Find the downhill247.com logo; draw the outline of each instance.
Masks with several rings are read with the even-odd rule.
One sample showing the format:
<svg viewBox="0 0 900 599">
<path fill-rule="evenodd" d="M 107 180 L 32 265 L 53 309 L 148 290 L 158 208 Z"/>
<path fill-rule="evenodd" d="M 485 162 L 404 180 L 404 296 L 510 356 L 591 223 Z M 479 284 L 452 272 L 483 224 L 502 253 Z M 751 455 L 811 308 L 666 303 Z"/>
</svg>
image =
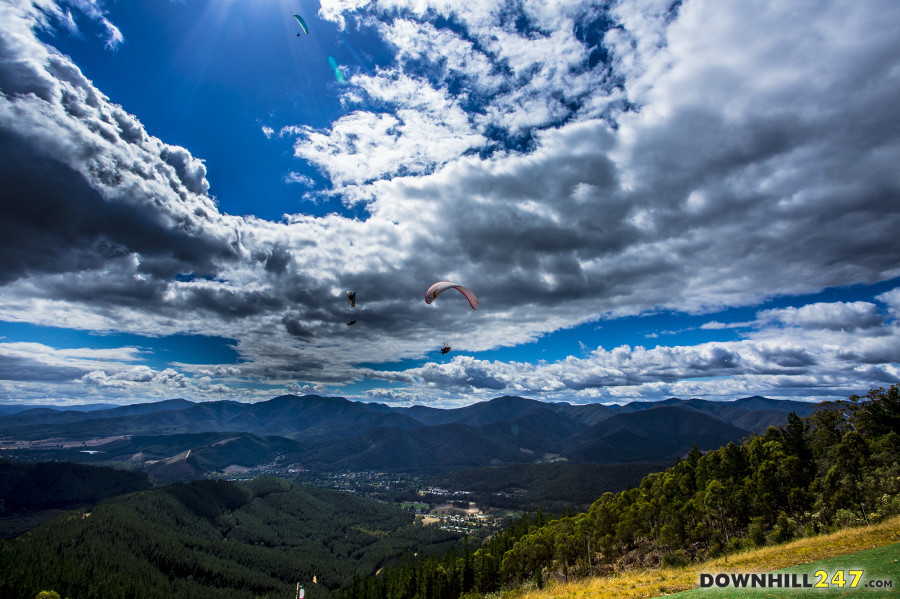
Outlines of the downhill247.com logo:
<svg viewBox="0 0 900 599">
<path fill-rule="evenodd" d="M 838 570 L 832 573 L 824 570 L 818 570 L 813 575 L 792 573 L 720 573 L 716 574 L 706 573 L 700 574 L 699 587 L 704 588 L 774 588 L 783 589 L 794 588 L 821 589 L 848 588 L 852 589 L 861 588 L 893 588 L 893 579 L 880 579 L 866 580 L 864 570 Z"/>
</svg>

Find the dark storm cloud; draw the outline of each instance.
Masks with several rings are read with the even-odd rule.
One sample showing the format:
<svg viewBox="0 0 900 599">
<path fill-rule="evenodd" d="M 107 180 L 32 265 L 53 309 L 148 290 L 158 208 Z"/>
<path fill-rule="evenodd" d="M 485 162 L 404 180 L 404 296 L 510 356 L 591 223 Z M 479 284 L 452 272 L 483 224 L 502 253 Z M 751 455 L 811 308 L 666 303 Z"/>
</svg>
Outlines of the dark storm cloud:
<svg viewBox="0 0 900 599">
<path fill-rule="evenodd" d="M 810 351 L 802 348 L 787 347 L 774 349 L 764 348 L 760 348 L 759 353 L 764 362 L 772 363 L 779 369 L 797 369 L 800 371 L 807 371 L 818 362 L 816 358 Z M 776 369 L 769 373 L 779 372 Z"/>
<path fill-rule="evenodd" d="M 312 338 L 312 332 L 306 327 L 304 325 L 300 317 L 295 314 L 286 314 L 282 317 L 281 321 L 290 335 L 296 338 L 307 341 Z"/>
<path fill-rule="evenodd" d="M 859 363 L 867 366 L 883 364 L 900 364 L 900 340 L 895 337 L 887 338 L 883 343 L 877 344 L 871 343 L 848 347 L 841 347 L 838 354 L 841 359 L 851 364 Z"/>
<path fill-rule="evenodd" d="M 264 264 L 264 267 L 267 272 L 278 275 L 284 274 L 291 262 L 291 254 L 289 250 L 281 246 L 276 246 L 267 251 L 259 250 L 254 253 L 253 257 Z"/>
<path fill-rule="evenodd" d="M 0 354 L 0 380 L 41 382 L 46 383 L 71 382 L 85 375 L 90 371 L 67 366 L 47 364 L 21 357 Z"/>
<path fill-rule="evenodd" d="M 268 360 L 260 363 L 257 367 L 244 371 L 258 378 L 276 380 L 293 377 L 300 378 L 306 376 L 311 376 L 318 379 L 329 380 L 328 366 L 326 362 L 311 357 L 290 361 L 280 361 L 273 357 Z"/>
<path fill-rule="evenodd" d="M 249 291 L 238 289 L 232 289 L 215 286 L 194 286 L 187 291 L 182 298 L 182 306 L 210 311 L 225 319 L 239 319 L 261 313 L 273 313 L 283 309 L 286 303 L 285 298 L 267 291 Z"/>
<path fill-rule="evenodd" d="M 168 226 L 151 206 L 107 200 L 79 173 L 33 146 L 27 139 L 0 128 L 0 178 L 4 183 L 4 208 L 0 218 L 0 282 L 7 283 L 30 274 L 77 272 L 102 268 L 108 261 L 134 253 L 142 255 L 137 271 L 158 278 L 169 278 L 181 272 L 213 273 L 217 270 L 216 262 L 231 258 L 233 253 L 228 244 L 198 235 L 187 235 Z"/>
</svg>

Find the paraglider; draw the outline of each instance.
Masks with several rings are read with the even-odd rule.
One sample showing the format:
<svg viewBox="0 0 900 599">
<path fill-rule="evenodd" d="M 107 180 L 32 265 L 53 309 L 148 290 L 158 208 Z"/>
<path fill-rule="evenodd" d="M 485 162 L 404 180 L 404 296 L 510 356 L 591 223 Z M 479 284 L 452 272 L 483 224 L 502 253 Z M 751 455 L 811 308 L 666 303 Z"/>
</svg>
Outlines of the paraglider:
<svg viewBox="0 0 900 599">
<path fill-rule="evenodd" d="M 328 57 L 329 64 L 333 70 L 336 78 L 339 83 L 345 83 L 346 79 L 337 62 L 332 55 Z"/>
<path fill-rule="evenodd" d="M 437 296 L 449 289 L 457 289 L 468 300 L 469 304 L 473 310 L 477 310 L 478 305 L 478 301 L 474 293 L 469 289 L 456 283 L 448 281 L 439 281 L 430 286 L 426 293 L 425 300 L 426 304 L 430 304 L 435 300 Z M 447 354 L 452 348 L 446 342 L 440 349 L 441 354 Z"/>
<path fill-rule="evenodd" d="M 477 310 L 478 300 L 472 291 L 467 288 L 455 283 L 447 281 L 439 281 L 430 286 L 426 293 L 425 300 L 426 304 L 431 304 L 438 295 L 449 289 L 456 289 L 464 295 L 468 301 L 473 310 Z"/>
<path fill-rule="evenodd" d="M 303 32 L 308 35 L 308 28 L 306 23 L 304 19 L 300 16 L 296 14 L 293 14 L 293 17 L 296 19 L 300 26 Z M 300 36 L 300 33 L 297 33 L 297 36 Z"/>
<path fill-rule="evenodd" d="M 350 308 L 347 309 L 348 317 L 351 313 L 351 309 L 355 308 L 356 300 L 356 291 L 352 290 L 347 290 L 346 293 L 347 298 L 350 304 Z M 347 326 L 351 326 L 356 324 L 357 320 L 352 318 L 347 322 Z"/>
</svg>

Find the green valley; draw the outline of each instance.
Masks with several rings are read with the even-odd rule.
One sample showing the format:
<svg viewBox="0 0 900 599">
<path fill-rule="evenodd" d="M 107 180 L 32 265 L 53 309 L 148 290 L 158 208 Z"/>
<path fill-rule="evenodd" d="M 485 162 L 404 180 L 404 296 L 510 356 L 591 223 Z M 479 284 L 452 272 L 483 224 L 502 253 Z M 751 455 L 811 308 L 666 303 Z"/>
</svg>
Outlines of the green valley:
<svg viewBox="0 0 900 599">
<path fill-rule="evenodd" d="M 243 484 L 224 481 L 195 481 L 126 495 L 101 502 L 88 511 L 73 511 L 14 540 L 0 540 L 0 597 L 31 599 L 41 590 L 52 589 L 67 597 L 82 599 L 128 597 L 291 597 L 297 581 L 305 585 L 308 597 L 328 597 L 328 590 L 351 582 L 354 576 L 366 576 L 405 553 L 437 553 L 455 543 L 458 535 L 432 527 L 416 525 L 410 512 L 334 491 L 299 486 L 278 478 L 259 478 Z"/>
</svg>

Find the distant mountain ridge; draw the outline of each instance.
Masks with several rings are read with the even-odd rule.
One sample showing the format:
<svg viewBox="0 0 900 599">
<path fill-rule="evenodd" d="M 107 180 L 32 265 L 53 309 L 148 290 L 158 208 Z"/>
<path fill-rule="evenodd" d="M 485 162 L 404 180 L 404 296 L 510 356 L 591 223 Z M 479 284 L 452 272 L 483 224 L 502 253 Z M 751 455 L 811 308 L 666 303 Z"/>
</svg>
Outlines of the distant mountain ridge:
<svg viewBox="0 0 900 599">
<path fill-rule="evenodd" d="M 0 405 L 0 416 L 9 414 L 20 413 L 27 410 L 35 410 L 40 409 L 58 411 L 70 410 L 82 412 L 119 407 L 117 404 L 101 403 L 93 403 L 91 404 L 82 404 L 62 407 L 64 406 L 33 404 L 6 404 Z"/>
<path fill-rule="evenodd" d="M 567 455 L 584 461 L 601 462 L 658 461 L 677 458 L 685 454 L 685 449 L 695 445 L 702 450 L 715 449 L 732 441 L 737 441 L 749 435 L 749 431 L 742 429 L 703 413 L 668 404 L 636 412 L 618 414 L 593 426 L 581 434 L 571 439 Z"/>
<path fill-rule="evenodd" d="M 285 395 L 254 403 L 223 401 L 197 403 L 180 399 L 82 412 L 41 409 L 0 416 L 0 437 L 27 442 L 46 439 L 91 443 L 93 454 L 75 456 L 100 462 L 111 459 L 143 464 L 146 471 L 176 478 L 186 478 L 230 467 L 250 467 L 267 463 L 295 464 L 313 470 L 379 470 L 432 473 L 505 464 L 534 463 L 549 459 L 612 464 L 669 460 L 681 457 L 695 444 L 702 449 L 712 449 L 785 422 L 790 411 L 804 417 L 815 409 L 816 404 L 752 397 L 727 402 L 671 398 L 658 402 L 633 402 L 622 406 L 539 401 L 515 396 L 505 396 L 459 408 L 443 409 L 424 406 L 396 407 L 378 403 L 358 402 L 339 397 Z"/>
</svg>

